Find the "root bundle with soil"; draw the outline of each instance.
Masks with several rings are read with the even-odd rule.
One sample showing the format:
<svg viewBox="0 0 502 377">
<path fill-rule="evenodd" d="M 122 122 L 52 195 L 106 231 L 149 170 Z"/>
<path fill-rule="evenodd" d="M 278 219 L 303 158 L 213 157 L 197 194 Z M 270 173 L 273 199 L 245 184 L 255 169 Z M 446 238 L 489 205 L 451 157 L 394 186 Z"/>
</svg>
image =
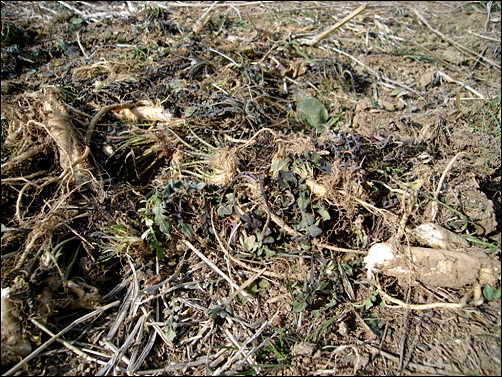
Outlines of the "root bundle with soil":
<svg viewBox="0 0 502 377">
<path fill-rule="evenodd" d="M 492 330 L 500 330 L 500 50 L 491 45 L 493 36 L 500 36 L 499 5 L 438 4 L 414 5 L 320 3 L 309 7 L 299 3 L 113 3 L 46 2 L 26 5 L 35 22 L 24 31 L 16 26 L 25 10 L 14 1 L 2 10 L 2 325 L 2 367 L 4 373 L 129 375 L 338 374 L 432 374 L 501 373 L 492 349 L 501 347 Z M 468 17 L 476 27 L 462 45 L 454 40 L 462 17 L 444 17 L 445 12 Z M 441 27 L 429 24 L 428 9 L 440 8 Z M 465 55 L 439 53 L 446 43 Z M 104 15 L 116 15 L 112 23 Z"/>
</svg>

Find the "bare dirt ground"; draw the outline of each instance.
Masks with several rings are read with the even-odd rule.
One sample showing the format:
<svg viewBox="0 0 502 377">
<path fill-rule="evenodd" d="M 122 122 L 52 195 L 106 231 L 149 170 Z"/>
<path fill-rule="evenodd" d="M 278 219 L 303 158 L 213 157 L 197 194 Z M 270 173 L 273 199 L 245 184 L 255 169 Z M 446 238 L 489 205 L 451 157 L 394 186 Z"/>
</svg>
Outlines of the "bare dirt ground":
<svg viewBox="0 0 502 377">
<path fill-rule="evenodd" d="M 501 375 L 500 247 L 501 221 L 501 2 L 358 2 L 41 2 L 2 2 L 2 103 L 1 107 L 2 175 L 2 373 L 10 375 L 225 375 L 248 374 L 293 375 Z M 381 259 L 372 269 L 368 253 L 385 241 L 394 254 L 388 267 Z M 434 223 L 451 238 L 434 243 L 419 234 L 418 225 Z M 348 17 L 328 34 L 320 35 Z"/>
</svg>

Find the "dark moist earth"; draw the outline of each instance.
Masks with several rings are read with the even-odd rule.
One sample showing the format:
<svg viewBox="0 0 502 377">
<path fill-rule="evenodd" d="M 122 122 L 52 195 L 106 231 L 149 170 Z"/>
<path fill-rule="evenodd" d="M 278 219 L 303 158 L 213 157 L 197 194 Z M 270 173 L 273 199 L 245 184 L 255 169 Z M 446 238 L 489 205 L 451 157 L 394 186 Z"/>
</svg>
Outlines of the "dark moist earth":
<svg viewBox="0 0 502 377">
<path fill-rule="evenodd" d="M 3 374 L 51 338 L 40 325 L 55 333 L 71 325 L 63 337 L 74 349 L 55 341 L 18 369 L 24 375 L 163 374 L 167 375 L 250 374 L 293 375 L 471 374 L 501 375 L 500 300 L 500 271 L 484 289 L 484 302 L 476 307 L 470 298 L 476 281 L 459 289 L 419 284 L 407 285 L 392 276 L 377 276 L 387 295 L 412 304 L 468 302 L 462 309 L 432 308 L 414 311 L 384 299 L 367 275 L 363 259 L 371 245 L 393 238 L 402 244 L 419 245 L 410 229 L 432 221 L 462 236 L 472 249 L 482 250 L 500 264 L 501 176 L 501 37 L 500 2 L 369 2 L 367 9 L 312 47 L 304 43 L 361 7 L 361 2 L 224 2 L 185 2 L 67 2 L 2 2 L 2 297 L 7 290 L 10 298 L 2 299 L 2 368 Z M 104 311 L 89 318 L 82 317 L 110 303 Z M 106 106 L 128 104 L 114 111 Z"/>
</svg>

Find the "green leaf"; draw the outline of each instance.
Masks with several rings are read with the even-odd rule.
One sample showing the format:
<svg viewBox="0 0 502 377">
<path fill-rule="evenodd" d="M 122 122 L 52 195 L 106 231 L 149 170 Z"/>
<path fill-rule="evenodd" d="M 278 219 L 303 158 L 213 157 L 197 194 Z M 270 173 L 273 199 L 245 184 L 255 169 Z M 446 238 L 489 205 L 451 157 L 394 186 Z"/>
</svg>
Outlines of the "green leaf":
<svg viewBox="0 0 502 377">
<path fill-rule="evenodd" d="M 493 301 L 491 300 L 497 299 L 501 297 L 501 288 L 500 286 L 496 289 L 490 285 L 489 286 L 488 284 L 483 287 L 483 296 L 489 301 Z"/>
<path fill-rule="evenodd" d="M 314 224 L 315 220 L 316 219 L 312 216 L 306 213 L 305 212 L 302 216 L 302 219 L 298 225 L 298 228 L 301 229 L 306 229 L 310 226 Z"/>
<path fill-rule="evenodd" d="M 315 225 L 311 225 L 306 229 L 308 233 L 311 237 L 316 237 L 322 233 L 322 230 L 318 227 Z"/>
<path fill-rule="evenodd" d="M 273 257 L 276 253 L 275 251 L 268 248 L 269 247 L 264 246 L 263 248 L 264 252 L 267 257 Z"/>
<path fill-rule="evenodd" d="M 159 230 L 171 239 L 170 230 L 170 222 L 168 218 L 164 213 L 164 209 L 162 204 L 158 204 L 152 207 L 152 211 L 154 215 L 154 220 L 155 224 L 159 226 Z"/>
<path fill-rule="evenodd" d="M 367 299 L 365 302 L 365 308 L 366 310 L 370 309 L 373 305 L 373 303 L 371 299 Z"/>
<path fill-rule="evenodd" d="M 166 335 L 169 340 L 173 341 L 176 336 L 176 333 L 169 325 L 165 331 Z"/>
<path fill-rule="evenodd" d="M 72 25 L 77 26 L 81 25 L 83 21 L 83 19 L 81 18 L 73 18 L 72 21 Z"/>
<path fill-rule="evenodd" d="M 331 218 L 328 211 L 323 207 L 321 205 L 317 210 L 318 214 L 321 216 L 324 221 L 330 220 Z"/>
<path fill-rule="evenodd" d="M 193 239 L 193 229 L 191 224 L 182 222 L 180 225 L 181 225 L 181 231 L 185 236 L 191 240 Z"/>
<path fill-rule="evenodd" d="M 395 89 L 394 89 L 390 95 L 393 96 L 397 96 L 404 90 L 401 88 L 397 88 Z"/>
<path fill-rule="evenodd" d="M 271 169 L 273 172 L 277 172 L 281 170 L 284 171 L 288 171 L 289 169 L 289 162 L 290 162 L 288 158 L 284 159 L 280 158 L 277 158 L 272 160 Z"/>
<path fill-rule="evenodd" d="M 301 210 L 305 210 L 307 207 L 310 201 L 306 191 L 302 191 L 301 193 L 300 191 L 299 197 L 297 201 L 298 205 Z"/>
<path fill-rule="evenodd" d="M 305 309 L 307 305 L 305 301 L 294 301 L 293 304 L 293 310 L 296 312 L 301 312 Z"/>
<path fill-rule="evenodd" d="M 217 212 L 221 217 L 223 217 L 231 215 L 233 212 L 233 205 L 229 204 L 227 205 L 223 205 L 223 204 L 218 207 Z"/>
<path fill-rule="evenodd" d="M 252 252 L 256 251 L 261 245 L 261 243 L 257 241 L 256 236 L 254 235 L 252 235 L 245 238 L 243 246 L 247 251 Z"/>
<path fill-rule="evenodd" d="M 163 248 L 159 246 L 157 246 L 155 250 L 156 256 L 159 260 L 159 261 L 163 261 L 164 259 L 165 254 L 166 250 Z"/>
<path fill-rule="evenodd" d="M 310 95 L 307 91 L 303 90 L 299 90 L 294 93 L 294 97 L 296 101 L 296 105 L 297 113 L 296 117 L 298 121 L 313 128 L 317 127 L 320 124 L 326 124 L 328 117 L 328 113 L 324 105 L 321 101 L 314 97 Z"/>
<path fill-rule="evenodd" d="M 290 187 L 296 188 L 298 184 L 298 181 L 294 173 L 281 170 L 279 170 L 278 173 L 278 178 L 280 187 L 286 188 L 288 187 L 292 188 Z"/>
<path fill-rule="evenodd" d="M 494 296 L 493 294 L 494 299 L 499 299 L 501 296 L 501 292 L 502 294 L 501 289 L 502 288 L 500 285 L 495 291 Z"/>
</svg>

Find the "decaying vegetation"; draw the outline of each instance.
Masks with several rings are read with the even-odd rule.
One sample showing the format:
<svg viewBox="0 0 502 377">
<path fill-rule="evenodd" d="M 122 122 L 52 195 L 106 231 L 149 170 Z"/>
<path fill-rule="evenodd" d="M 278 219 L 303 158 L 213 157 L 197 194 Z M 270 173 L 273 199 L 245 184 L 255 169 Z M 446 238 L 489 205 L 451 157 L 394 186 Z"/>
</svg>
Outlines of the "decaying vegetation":
<svg viewBox="0 0 502 377">
<path fill-rule="evenodd" d="M 500 2 L 431 3 L 245 2 L 105 2 L 11 2 L 2 5 L 2 365 L 4 374 L 195 375 L 269 374 L 274 375 L 387 374 L 500 374 L 500 113 Z"/>
</svg>

